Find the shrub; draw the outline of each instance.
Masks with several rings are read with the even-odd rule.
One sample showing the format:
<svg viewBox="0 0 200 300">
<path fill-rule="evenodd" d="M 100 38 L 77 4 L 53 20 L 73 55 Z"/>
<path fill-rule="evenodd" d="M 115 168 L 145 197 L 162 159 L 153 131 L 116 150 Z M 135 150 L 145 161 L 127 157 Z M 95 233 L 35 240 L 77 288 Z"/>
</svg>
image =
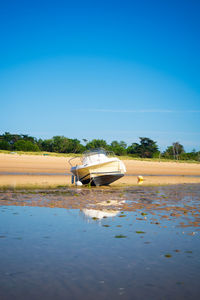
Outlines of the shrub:
<svg viewBox="0 0 200 300">
<path fill-rule="evenodd" d="M 19 140 L 16 142 L 15 142 L 14 146 L 14 150 L 21 151 L 31 151 L 35 152 L 40 151 L 40 150 L 37 144 L 32 143 L 31 141 Z"/>
</svg>

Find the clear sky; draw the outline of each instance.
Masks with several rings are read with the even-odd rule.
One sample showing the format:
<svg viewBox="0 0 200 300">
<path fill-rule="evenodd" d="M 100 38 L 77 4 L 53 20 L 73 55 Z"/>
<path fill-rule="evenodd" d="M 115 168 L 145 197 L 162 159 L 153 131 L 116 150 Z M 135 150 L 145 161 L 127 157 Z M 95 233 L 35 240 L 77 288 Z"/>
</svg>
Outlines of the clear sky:
<svg viewBox="0 0 200 300">
<path fill-rule="evenodd" d="M 129 144 L 138 142 L 140 137 L 149 137 L 156 141 L 162 150 L 178 140 L 187 151 L 200 148 L 200 0 L 194 0 L 150 0 L 131 1 L 123 0 L 103 1 L 31 0 L 0 0 L 0 133 L 6 132 L 28 134 L 36 137 L 47 138 L 57 135 L 63 135 L 70 138 L 87 139 L 99 138 L 104 139 L 109 143 L 113 140 L 123 140 Z"/>
</svg>

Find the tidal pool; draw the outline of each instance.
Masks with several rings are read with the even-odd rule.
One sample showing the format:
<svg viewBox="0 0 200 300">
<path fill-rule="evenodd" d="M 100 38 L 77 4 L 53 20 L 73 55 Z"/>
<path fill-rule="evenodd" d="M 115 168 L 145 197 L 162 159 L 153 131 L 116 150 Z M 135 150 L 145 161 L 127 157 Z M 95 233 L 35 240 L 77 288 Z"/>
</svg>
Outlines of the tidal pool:
<svg viewBox="0 0 200 300">
<path fill-rule="evenodd" d="M 137 187 L 118 189 L 107 188 L 103 189 L 67 189 L 28 191 L 1 191 L 0 197 L 0 300 L 21 299 L 123 299 L 198 299 L 200 292 L 199 280 L 200 276 L 200 185 L 178 185 L 162 187 Z"/>
</svg>

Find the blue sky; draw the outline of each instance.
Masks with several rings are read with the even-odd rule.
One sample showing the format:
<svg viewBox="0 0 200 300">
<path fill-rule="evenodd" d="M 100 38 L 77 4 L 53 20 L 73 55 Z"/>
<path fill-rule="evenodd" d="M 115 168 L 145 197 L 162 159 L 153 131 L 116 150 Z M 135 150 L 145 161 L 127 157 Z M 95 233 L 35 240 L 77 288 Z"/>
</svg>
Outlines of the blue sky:
<svg viewBox="0 0 200 300">
<path fill-rule="evenodd" d="M 138 142 L 139 136 L 153 138 L 163 150 L 177 140 L 189 151 L 193 149 L 200 150 L 200 33 L 200 1 L 189 0 L 175 1 L 144 1 L 93 1 L 40 1 L 0 0 L 0 133 L 6 132 L 28 134 L 36 137 L 49 138 L 55 135 L 63 135 L 70 138 L 86 139 L 101 138 L 109 142 L 113 140 L 123 140 L 129 144 Z"/>
</svg>

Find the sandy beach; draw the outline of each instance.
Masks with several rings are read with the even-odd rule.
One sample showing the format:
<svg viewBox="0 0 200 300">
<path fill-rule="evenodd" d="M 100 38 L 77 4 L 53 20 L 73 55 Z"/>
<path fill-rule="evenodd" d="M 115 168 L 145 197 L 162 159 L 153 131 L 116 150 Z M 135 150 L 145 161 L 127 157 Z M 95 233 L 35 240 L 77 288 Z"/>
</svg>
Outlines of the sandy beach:
<svg viewBox="0 0 200 300">
<path fill-rule="evenodd" d="M 62 185 L 71 185 L 70 166 L 68 161 L 71 157 L 58 157 L 38 155 L 32 155 L 6 154 L 0 153 L 0 186 L 33 186 L 37 185 L 47 187 Z M 137 185 L 137 176 L 142 175 L 144 179 L 142 184 L 147 185 L 177 184 L 190 183 L 200 183 L 200 164 L 196 163 L 163 162 L 132 160 L 124 160 L 127 170 L 126 176 L 125 176 L 111 185 Z"/>
</svg>

